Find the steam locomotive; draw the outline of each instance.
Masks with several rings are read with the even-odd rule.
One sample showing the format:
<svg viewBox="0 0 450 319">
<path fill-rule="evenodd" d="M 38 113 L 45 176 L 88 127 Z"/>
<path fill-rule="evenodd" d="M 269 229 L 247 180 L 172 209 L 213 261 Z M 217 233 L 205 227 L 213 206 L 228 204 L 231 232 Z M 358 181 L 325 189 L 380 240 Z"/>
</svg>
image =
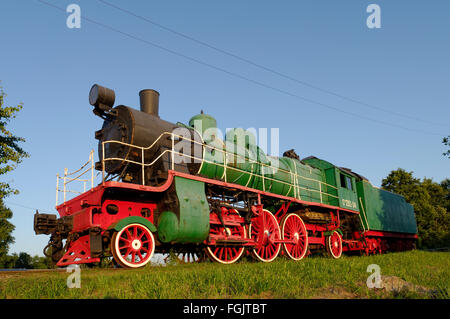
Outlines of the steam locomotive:
<svg viewBox="0 0 450 319">
<path fill-rule="evenodd" d="M 103 127 L 94 133 L 98 143 L 99 161 L 91 166 L 92 188 L 71 199 L 55 206 L 59 215 L 36 213 L 34 217 L 34 233 L 50 235 L 50 240 L 44 251 L 58 266 L 99 263 L 103 258 L 113 258 L 116 264 L 128 268 L 142 267 L 149 263 L 154 253 L 175 254 L 185 261 L 199 261 L 207 258 L 215 262 L 229 264 L 236 262 L 243 256 L 251 256 L 262 262 L 271 262 L 280 255 L 298 261 L 315 251 L 326 251 L 331 258 L 339 258 L 343 252 L 371 254 L 413 249 L 417 238 L 417 227 L 413 208 L 402 196 L 374 187 L 366 178 L 350 169 L 336 166 L 329 162 L 312 156 L 302 159 L 292 150 L 285 152 L 282 157 L 269 156 L 257 145 L 255 135 L 250 131 L 239 128 L 228 131 L 222 141 L 215 118 L 202 112 L 192 117 L 188 124 L 167 122 L 159 117 L 159 93 L 154 90 L 140 90 L 140 111 L 125 105 L 114 106 L 115 94 L 113 90 L 94 84 L 88 97 L 94 114 L 103 119 Z M 102 173 L 101 183 L 94 187 L 93 183 L 94 169 Z M 64 185 L 73 180 L 64 175 Z"/>
</svg>

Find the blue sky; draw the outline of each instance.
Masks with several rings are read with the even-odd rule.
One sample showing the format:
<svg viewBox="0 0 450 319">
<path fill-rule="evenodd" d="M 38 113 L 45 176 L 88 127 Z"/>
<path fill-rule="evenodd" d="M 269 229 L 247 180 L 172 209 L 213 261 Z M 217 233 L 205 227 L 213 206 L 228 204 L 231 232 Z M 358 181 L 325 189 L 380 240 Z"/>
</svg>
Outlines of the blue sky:
<svg viewBox="0 0 450 319">
<path fill-rule="evenodd" d="M 0 79 L 10 105 L 24 103 L 24 108 L 9 127 L 14 133 L 25 138 L 24 148 L 31 154 L 14 172 L 0 177 L 21 191 L 5 200 L 15 214 L 11 221 L 17 227 L 13 234 L 16 240 L 10 251 L 40 254 L 49 236 L 35 236 L 33 229 L 33 207 L 43 212 L 55 213 L 55 173 L 76 169 L 88 158 L 90 149 L 98 149 L 93 132 L 101 127 L 101 119 L 93 115 L 88 100 L 89 89 L 96 82 L 116 91 L 116 103 L 139 108 L 138 90 L 152 88 L 160 91 L 160 117 L 171 122 L 187 122 L 191 116 L 202 110 L 216 118 L 220 128 L 280 128 L 280 152 L 293 148 L 302 157 L 313 155 L 362 174 L 378 186 L 389 172 L 400 167 L 413 172 L 416 177 L 427 177 L 440 181 L 449 176 L 450 161 L 443 156 L 442 137 L 449 134 L 450 34 L 450 2 L 446 1 L 272 1 L 107 1 L 167 27 L 281 73 L 323 89 L 388 110 L 383 112 L 299 84 L 190 41 L 97 1 L 46 1 L 64 9 L 73 2 L 81 6 L 81 16 L 123 32 L 116 32 L 83 19 L 79 30 L 66 27 L 67 14 L 36 0 L 0 1 Z M 381 29 L 368 29 L 366 7 L 373 2 L 381 7 Z M 201 64 L 152 46 L 150 42 L 198 60 Z M 266 87 L 232 76 L 229 72 L 262 83 Z M 305 100 L 311 100 L 342 110 L 338 111 Z M 407 116 L 396 116 L 393 111 Z"/>
</svg>

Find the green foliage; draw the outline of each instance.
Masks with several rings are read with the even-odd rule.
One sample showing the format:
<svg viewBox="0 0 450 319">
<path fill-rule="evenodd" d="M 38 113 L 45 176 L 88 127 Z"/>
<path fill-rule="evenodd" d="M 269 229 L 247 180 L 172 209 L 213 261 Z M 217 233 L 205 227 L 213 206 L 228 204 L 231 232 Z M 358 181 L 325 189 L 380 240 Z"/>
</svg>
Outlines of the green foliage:
<svg viewBox="0 0 450 319">
<path fill-rule="evenodd" d="M 407 202 L 411 203 L 414 207 L 418 229 L 419 243 L 419 247 L 433 248 L 442 247 L 448 247 L 450 243 L 450 216 L 449 212 L 450 204 L 450 198 L 449 179 L 444 180 L 439 184 L 427 178 L 421 180 L 413 177 L 413 172 L 407 172 L 401 168 L 390 173 L 382 182 L 382 188 L 384 189 L 404 196 Z"/>
<path fill-rule="evenodd" d="M 12 216 L 12 211 L 4 205 L 3 201 L 0 197 L 0 267 L 9 268 L 5 266 L 10 262 L 7 257 L 8 250 L 10 244 L 14 243 L 14 238 L 11 234 L 16 227 L 8 221 Z"/>
<path fill-rule="evenodd" d="M 0 268 L 9 269 L 15 268 L 16 269 L 51 269 L 55 267 L 50 258 L 46 257 L 41 257 L 36 255 L 32 257 L 32 256 L 24 252 L 20 252 L 19 254 L 13 253 L 15 254 L 4 256 L 0 263 Z"/>
<path fill-rule="evenodd" d="M 447 146 L 449 147 L 449 151 L 448 149 L 444 154 L 443 152 L 443 155 L 448 157 L 449 158 L 450 158 L 450 135 L 448 136 L 443 138 L 443 139 L 442 143 Z"/>
<path fill-rule="evenodd" d="M 15 268 L 24 269 L 31 269 L 32 267 L 32 257 L 28 254 L 24 252 L 20 252 L 18 257 L 15 263 Z"/>
<path fill-rule="evenodd" d="M 446 178 L 445 180 L 441 182 L 441 187 L 446 190 L 447 190 L 446 201 L 446 208 L 449 213 L 450 211 L 450 179 Z"/>
<path fill-rule="evenodd" d="M 16 106 L 5 106 L 4 99 L 7 95 L 0 86 L 0 175 L 5 174 L 15 169 L 18 164 L 22 162 L 23 159 L 29 157 L 29 154 L 22 149 L 19 144 L 21 142 L 25 142 L 24 138 L 15 136 L 7 127 L 11 120 L 14 119 L 23 106 L 20 104 Z M 12 193 L 18 194 L 17 190 L 11 188 L 9 184 L 4 182 L 0 182 L 0 199 Z"/>
<path fill-rule="evenodd" d="M 30 156 L 20 147 L 19 143 L 24 142 L 24 138 L 15 136 L 7 127 L 11 120 L 15 118 L 18 112 L 22 109 L 22 105 L 14 106 L 6 106 L 4 100 L 6 95 L 1 86 L 0 89 L 0 175 L 3 175 L 14 170 L 19 163 L 25 158 Z M 7 255 L 9 245 L 13 243 L 14 239 L 11 234 L 15 227 L 8 221 L 12 216 L 12 211 L 4 205 L 4 198 L 11 194 L 17 194 L 18 190 L 14 189 L 6 182 L 0 181 L 0 267 L 11 264 L 11 259 Z"/>
<path fill-rule="evenodd" d="M 17 254 L 12 254 L 14 255 L 3 255 L 0 259 L 0 268 L 4 269 L 8 269 L 15 268 L 15 264 L 16 262 L 18 257 Z"/>
</svg>

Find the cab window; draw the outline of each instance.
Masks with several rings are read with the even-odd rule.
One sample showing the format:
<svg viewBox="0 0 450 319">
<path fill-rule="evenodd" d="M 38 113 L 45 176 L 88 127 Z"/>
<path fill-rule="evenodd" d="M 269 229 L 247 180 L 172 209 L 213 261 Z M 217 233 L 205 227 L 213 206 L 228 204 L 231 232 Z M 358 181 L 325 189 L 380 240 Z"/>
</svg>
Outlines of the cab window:
<svg viewBox="0 0 450 319">
<path fill-rule="evenodd" d="M 341 187 L 346 188 L 346 184 L 345 177 L 341 172 L 340 176 L 340 179 Z"/>
<path fill-rule="evenodd" d="M 353 190 L 351 178 L 346 176 L 346 181 L 347 187 L 349 190 Z"/>
<path fill-rule="evenodd" d="M 346 188 L 353 191 L 352 181 L 351 178 L 341 173 L 340 174 L 340 184 L 342 188 Z"/>
</svg>

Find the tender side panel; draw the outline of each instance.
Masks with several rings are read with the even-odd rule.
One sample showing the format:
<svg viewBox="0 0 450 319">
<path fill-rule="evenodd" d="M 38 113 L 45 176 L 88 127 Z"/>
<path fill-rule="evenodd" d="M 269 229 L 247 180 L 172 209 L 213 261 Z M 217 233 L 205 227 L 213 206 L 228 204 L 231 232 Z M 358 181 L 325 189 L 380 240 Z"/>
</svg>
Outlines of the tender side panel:
<svg viewBox="0 0 450 319">
<path fill-rule="evenodd" d="M 375 230 L 393 232 L 408 233 L 413 234 L 417 233 L 417 229 L 415 216 L 413 206 L 406 202 L 403 196 L 396 194 L 374 187 L 368 182 L 364 180 L 357 182 L 357 191 L 363 207 L 362 212 L 364 216 L 363 221 L 366 230 Z"/>
</svg>

